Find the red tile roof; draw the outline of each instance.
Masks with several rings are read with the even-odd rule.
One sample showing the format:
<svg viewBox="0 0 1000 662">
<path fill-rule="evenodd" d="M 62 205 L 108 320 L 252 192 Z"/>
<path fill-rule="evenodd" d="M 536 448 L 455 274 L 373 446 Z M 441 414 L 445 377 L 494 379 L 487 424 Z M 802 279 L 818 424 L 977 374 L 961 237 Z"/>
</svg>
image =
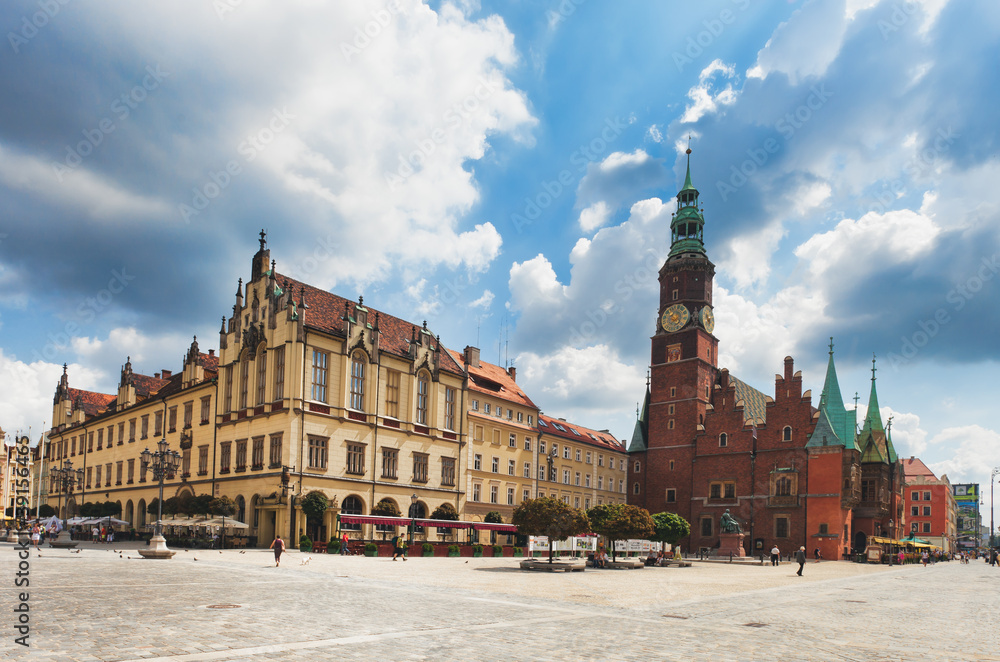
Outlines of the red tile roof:
<svg viewBox="0 0 1000 662">
<path fill-rule="evenodd" d="M 218 373 L 218 365 L 219 359 L 218 355 L 211 355 L 204 353 L 199 353 L 199 357 L 198 361 L 200 366 L 207 372 Z M 209 379 L 209 375 L 206 375 L 205 379 Z"/>
<path fill-rule="evenodd" d="M 577 442 L 581 442 L 598 447 L 620 452 L 625 452 L 624 443 L 617 440 L 607 432 L 597 431 L 542 414 L 538 416 L 540 433 L 560 437 Z"/>
<path fill-rule="evenodd" d="M 88 391 L 72 388 L 68 389 L 70 400 L 74 406 L 79 402 L 86 416 L 91 417 L 96 415 L 106 410 L 109 404 L 116 400 L 116 395 Z"/>
<path fill-rule="evenodd" d="M 918 458 L 912 457 L 902 459 L 903 468 L 905 477 L 913 477 L 922 476 L 936 480 L 937 478 L 931 470 Z"/>
<path fill-rule="evenodd" d="M 305 289 L 305 302 L 308 307 L 304 314 L 306 326 L 333 335 L 343 336 L 343 318 L 347 310 L 354 318 L 354 311 L 359 304 L 329 292 L 301 282 L 276 272 L 275 277 L 277 284 L 287 292 L 286 287 L 291 287 L 294 301 L 300 302 L 302 289 Z M 379 347 L 384 351 L 404 357 L 408 357 L 411 338 L 424 331 L 422 326 L 411 323 L 368 306 L 364 305 L 364 309 L 368 311 L 367 325 L 372 328 L 375 324 L 377 314 L 380 333 Z M 441 368 L 457 374 L 462 374 L 462 369 L 446 351 L 441 356 Z M 431 334 L 433 346 L 437 344 L 436 338 Z"/>
<path fill-rule="evenodd" d="M 479 367 L 468 366 L 470 378 L 469 391 L 482 393 L 537 410 L 536 406 L 505 369 L 499 366 L 480 360 Z M 451 350 L 447 350 L 451 356 L 460 366 L 465 366 L 465 359 L 464 354 Z"/>
</svg>

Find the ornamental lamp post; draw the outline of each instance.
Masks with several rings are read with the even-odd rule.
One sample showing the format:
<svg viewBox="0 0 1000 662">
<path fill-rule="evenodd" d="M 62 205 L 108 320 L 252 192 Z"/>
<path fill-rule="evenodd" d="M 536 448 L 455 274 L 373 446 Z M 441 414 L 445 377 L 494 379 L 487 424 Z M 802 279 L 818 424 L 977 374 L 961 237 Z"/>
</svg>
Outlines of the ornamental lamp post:
<svg viewBox="0 0 1000 662">
<path fill-rule="evenodd" d="M 180 454 L 176 451 L 170 450 L 165 438 L 157 442 L 157 450 L 152 452 L 147 447 L 140 455 L 141 467 L 142 471 L 152 470 L 154 479 L 158 480 L 159 486 L 157 520 L 155 524 L 154 534 L 150 540 L 147 548 L 138 550 L 144 558 L 157 559 L 170 559 L 176 552 L 167 548 L 166 542 L 161 533 L 162 525 L 163 485 L 165 476 L 175 474 L 180 464 Z"/>
<path fill-rule="evenodd" d="M 62 493 L 66 492 L 66 507 L 68 512 L 69 496 L 75 485 L 83 483 L 83 469 L 74 470 L 71 460 L 66 459 L 61 467 L 52 469 L 51 473 L 55 481 L 59 495 L 57 517 L 62 519 Z M 68 548 L 75 547 L 77 543 L 71 539 L 68 529 L 64 525 L 55 539 L 50 541 L 50 546 L 60 548 Z"/>
</svg>

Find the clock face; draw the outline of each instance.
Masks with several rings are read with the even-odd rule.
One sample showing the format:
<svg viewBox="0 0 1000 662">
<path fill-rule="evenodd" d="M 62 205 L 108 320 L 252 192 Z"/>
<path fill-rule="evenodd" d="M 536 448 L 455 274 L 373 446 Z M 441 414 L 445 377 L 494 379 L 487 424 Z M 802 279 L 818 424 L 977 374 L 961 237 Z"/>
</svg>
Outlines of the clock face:
<svg viewBox="0 0 1000 662">
<path fill-rule="evenodd" d="M 675 304 L 665 309 L 661 317 L 661 325 L 664 330 L 668 332 L 678 331 L 686 325 L 690 318 L 690 314 L 686 307 L 682 304 Z"/>
<path fill-rule="evenodd" d="M 709 307 L 705 305 L 700 312 L 700 320 L 703 328 L 710 333 L 712 333 L 714 329 L 714 315 Z"/>
</svg>

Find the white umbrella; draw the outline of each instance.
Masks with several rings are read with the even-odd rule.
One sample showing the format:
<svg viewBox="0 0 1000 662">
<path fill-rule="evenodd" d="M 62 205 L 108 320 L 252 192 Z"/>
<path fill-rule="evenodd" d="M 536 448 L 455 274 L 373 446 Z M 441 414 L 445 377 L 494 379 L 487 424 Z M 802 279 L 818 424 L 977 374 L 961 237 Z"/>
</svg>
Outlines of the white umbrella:
<svg viewBox="0 0 1000 662">
<path fill-rule="evenodd" d="M 244 529 L 248 529 L 250 525 L 228 517 L 226 518 L 216 518 L 203 520 L 199 522 L 199 524 L 209 526 L 224 526 L 227 528 Z"/>
</svg>

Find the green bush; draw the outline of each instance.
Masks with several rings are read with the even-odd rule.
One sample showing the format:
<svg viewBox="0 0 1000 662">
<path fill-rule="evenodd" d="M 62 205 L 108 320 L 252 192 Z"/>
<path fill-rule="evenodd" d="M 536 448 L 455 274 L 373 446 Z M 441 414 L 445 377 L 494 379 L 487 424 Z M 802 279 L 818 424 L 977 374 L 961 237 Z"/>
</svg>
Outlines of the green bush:
<svg viewBox="0 0 1000 662">
<path fill-rule="evenodd" d="M 477 544 L 473 545 L 473 550 L 474 554 L 482 554 L 483 550 L 483 545 L 481 544 Z"/>
<path fill-rule="evenodd" d="M 492 549 L 494 557 L 498 557 L 502 556 L 503 550 L 502 546 L 500 545 L 493 545 Z"/>
<path fill-rule="evenodd" d="M 459 546 L 455 544 L 453 544 L 448 546 L 448 553 L 451 554 L 458 554 L 460 550 L 459 551 Z"/>
<path fill-rule="evenodd" d="M 433 547 L 434 546 L 429 543 L 426 542 L 422 544 L 422 550 L 424 553 L 433 552 Z"/>
<path fill-rule="evenodd" d="M 523 548 L 518 546 L 514 546 L 513 551 L 514 555 L 522 555 L 523 553 Z"/>
<path fill-rule="evenodd" d="M 377 551 L 377 546 L 376 544 L 371 542 L 367 542 L 364 547 L 364 551 L 367 552 L 373 552 Z"/>
<path fill-rule="evenodd" d="M 328 544 L 327 549 L 328 554 L 336 554 L 340 552 L 341 548 L 341 541 L 336 538 L 331 538 Z"/>
<path fill-rule="evenodd" d="M 299 541 L 299 550 L 303 552 L 310 552 L 312 549 L 312 541 L 307 534 L 301 534 Z"/>
</svg>

